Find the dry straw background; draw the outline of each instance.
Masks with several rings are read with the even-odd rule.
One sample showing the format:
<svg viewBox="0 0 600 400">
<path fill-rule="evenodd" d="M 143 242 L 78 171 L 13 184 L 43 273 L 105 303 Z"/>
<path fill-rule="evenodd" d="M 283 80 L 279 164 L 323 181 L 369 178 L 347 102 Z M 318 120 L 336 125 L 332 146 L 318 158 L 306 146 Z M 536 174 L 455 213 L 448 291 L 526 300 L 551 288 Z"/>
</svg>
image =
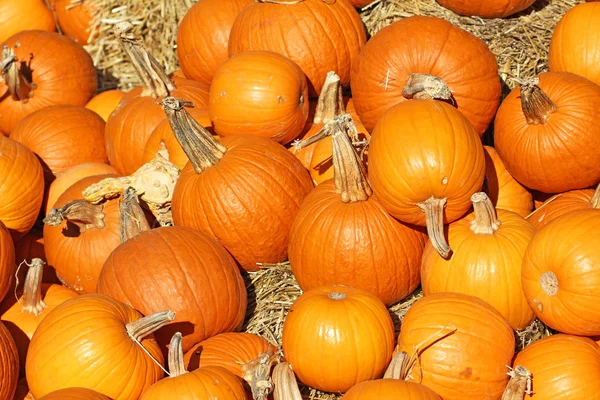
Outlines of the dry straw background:
<svg viewBox="0 0 600 400">
<path fill-rule="evenodd" d="M 505 85 L 505 94 L 517 84 L 511 78 L 529 77 L 547 70 L 547 52 L 552 32 L 556 24 L 567 11 L 583 0 L 538 0 L 531 8 L 511 18 L 486 20 L 475 17 L 461 17 L 441 7 L 433 0 L 378 0 L 361 11 L 361 16 L 370 35 L 374 35 L 381 29 L 397 20 L 415 15 L 424 15 L 441 17 L 481 38 L 497 57 L 500 76 Z M 132 23 L 154 55 L 166 68 L 169 73 L 177 69 L 177 62 L 175 49 L 177 26 L 187 9 L 193 5 L 193 0 L 91 0 L 96 10 L 93 28 L 99 32 L 99 38 L 87 48 L 100 72 L 104 89 L 119 87 L 126 90 L 140 83 L 133 68 L 129 63 L 112 31 L 113 25 L 120 21 L 126 20 Z M 260 334 L 275 344 L 281 343 L 282 328 L 286 313 L 301 292 L 293 276 L 288 262 L 275 265 L 265 265 L 263 270 L 246 276 L 249 293 L 249 309 L 245 329 L 250 332 Z M 517 334 L 517 350 L 536 340 L 552 333 L 537 319 L 531 326 Z M 410 306 L 423 295 L 418 289 L 400 303 L 391 307 L 390 312 L 399 331 L 402 318 Z M 301 389 L 307 399 L 339 399 L 339 395 L 322 393 L 305 387 Z"/>
</svg>

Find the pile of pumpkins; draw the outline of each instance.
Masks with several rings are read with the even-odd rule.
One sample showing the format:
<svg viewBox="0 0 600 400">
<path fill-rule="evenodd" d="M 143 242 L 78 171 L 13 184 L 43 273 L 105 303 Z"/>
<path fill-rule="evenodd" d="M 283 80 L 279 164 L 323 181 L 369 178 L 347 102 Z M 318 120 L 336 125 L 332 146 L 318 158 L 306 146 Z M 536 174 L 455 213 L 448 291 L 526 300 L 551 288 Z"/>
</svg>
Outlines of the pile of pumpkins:
<svg viewBox="0 0 600 400">
<path fill-rule="evenodd" d="M 0 197 L 0 400 L 21 399 L 266 399 L 302 399 L 297 381 L 325 392 L 344 393 L 344 399 L 544 400 L 597 399 L 600 394 L 600 211 L 600 63 L 600 3 L 575 5 L 560 21 L 550 42 L 549 73 L 516 79 L 518 86 L 500 103 L 501 84 L 495 57 L 480 39 L 442 19 L 421 15 L 398 20 L 368 39 L 356 8 L 371 2 L 342 0 L 201 0 L 191 7 L 178 28 L 177 49 L 181 69 L 168 75 L 127 22 L 115 24 L 115 32 L 144 84 L 127 93 L 116 90 L 97 94 L 96 68 L 82 45 L 92 40 L 93 2 L 52 1 L 63 35 L 41 16 L 52 12 L 40 1 L 7 1 L 16 18 L 3 31 L 0 95 Z M 244 276 L 266 265 L 288 260 L 303 292 L 285 319 L 281 346 L 241 330 L 249 307 Z M 438 1 L 458 14 L 497 18 L 526 9 L 533 1 Z M 557 333 L 515 353 L 515 330 L 525 329 L 536 317 Z M 388 307 L 402 300 L 420 285 L 425 296 L 410 307 L 397 338 Z M 494 147 L 482 145 L 481 136 L 493 125 Z"/>
</svg>

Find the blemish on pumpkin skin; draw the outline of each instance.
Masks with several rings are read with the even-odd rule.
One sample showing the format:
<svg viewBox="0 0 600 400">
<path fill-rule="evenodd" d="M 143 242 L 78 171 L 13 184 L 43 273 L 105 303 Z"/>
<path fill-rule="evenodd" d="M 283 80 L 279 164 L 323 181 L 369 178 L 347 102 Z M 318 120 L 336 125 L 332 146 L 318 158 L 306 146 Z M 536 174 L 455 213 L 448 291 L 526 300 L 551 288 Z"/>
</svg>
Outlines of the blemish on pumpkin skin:
<svg viewBox="0 0 600 400">
<path fill-rule="evenodd" d="M 466 369 L 459 373 L 459 378 L 462 378 L 467 379 L 471 377 L 473 375 L 472 368 L 468 367 Z"/>
<path fill-rule="evenodd" d="M 278 103 L 283 104 L 281 103 L 285 103 L 286 99 L 285 96 L 278 96 Z"/>
</svg>

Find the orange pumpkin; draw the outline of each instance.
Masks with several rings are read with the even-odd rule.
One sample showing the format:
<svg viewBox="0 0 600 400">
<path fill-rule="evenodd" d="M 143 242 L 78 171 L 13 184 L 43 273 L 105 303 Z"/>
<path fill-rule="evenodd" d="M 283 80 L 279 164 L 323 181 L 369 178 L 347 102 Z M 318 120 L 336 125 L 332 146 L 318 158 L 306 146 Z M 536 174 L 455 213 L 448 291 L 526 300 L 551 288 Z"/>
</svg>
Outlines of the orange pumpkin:
<svg viewBox="0 0 600 400">
<path fill-rule="evenodd" d="M 309 95 L 316 98 L 320 92 L 327 73 L 333 70 L 340 76 L 342 85 L 348 87 L 350 80 L 350 70 L 366 40 L 366 32 L 359 15 L 348 1 L 303 0 L 290 2 L 285 0 L 259 0 L 244 8 L 235 21 L 231 30 L 229 41 L 229 56 L 249 51 L 264 50 L 276 52 L 288 57 L 298 65 L 307 76 L 309 84 Z"/>
<path fill-rule="evenodd" d="M 84 388 L 72 387 L 74 388 L 61 389 L 47 394 L 38 400 L 110 400 L 108 397 L 95 391 L 88 389 Z"/>
<path fill-rule="evenodd" d="M 565 72 L 550 72 L 541 74 L 538 78 L 523 83 L 520 89 L 513 90 L 506 98 L 499 109 L 495 122 L 494 140 L 496 148 L 510 173 L 521 183 L 527 187 L 547 193 L 555 193 L 584 188 L 597 184 L 600 180 L 600 165 L 596 162 L 600 155 L 600 127 L 597 123 L 600 115 L 600 87 L 584 78 Z"/>
<path fill-rule="evenodd" d="M 242 9 L 253 2 L 252 0 L 200 0 L 189 9 L 180 23 L 177 32 L 177 56 L 182 70 L 188 78 L 210 85 L 217 69 L 229 58 L 228 49 L 229 35 L 235 19 Z M 210 18 L 205 17 L 210 14 Z"/>
<path fill-rule="evenodd" d="M 597 84 L 600 84 L 600 52 L 598 48 L 600 44 L 600 4 L 592 3 L 583 3 L 571 8 L 561 19 L 554 29 L 550 44 L 548 58 L 548 64 L 550 71 L 557 72 L 561 71 L 570 72 L 586 78 Z"/>
<path fill-rule="evenodd" d="M 111 113 L 115 110 L 125 94 L 125 93 L 120 90 L 110 90 L 100 93 L 95 96 L 87 103 L 85 107 L 95 112 L 102 117 L 103 121 L 107 121 Z"/>
<path fill-rule="evenodd" d="M 375 0 L 350 0 L 350 2 L 355 8 L 359 8 L 366 7 L 366 6 L 375 2 Z"/>
<path fill-rule="evenodd" d="M 24 236 L 16 242 L 14 243 L 15 249 L 15 262 L 18 267 L 23 261 L 30 261 L 34 258 L 40 258 L 42 261 L 47 262 L 45 252 L 43 235 L 41 227 L 36 226 Z M 61 283 L 56 276 L 56 271 L 50 266 L 46 265 L 44 269 L 43 283 Z M 24 267 L 19 270 L 19 282 L 23 283 L 27 271 Z M 11 282 L 11 289 L 14 293 L 15 282 Z M 16 300 L 13 295 L 11 299 L 14 303 Z"/>
<path fill-rule="evenodd" d="M 522 270 L 522 284 L 526 298 L 540 320 L 550 327 L 563 333 L 587 336 L 600 335 L 600 315 L 597 311 L 600 300 L 600 293 L 594 289 L 600 282 L 600 269 L 591 267 L 600 263 L 600 212 L 594 209 L 571 211 L 549 223 L 535 234 L 525 254 Z"/>
<path fill-rule="evenodd" d="M 514 352 L 515 341 L 513 331 L 502 315 L 486 302 L 475 297 L 456 293 L 437 293 L 422 298 L 412 305 L 403 320 L 398 341 L 401 349 L 416 360 L 409 374 L 409 380 L 418 382 L 432 389 L 445 400 L 495 400 L 500 398 L 508 380 L 506 366 L 510 365 Z"/>
<path fill-rule="evenodd" d="M 91 57 L 81 46 L 70 39 L 57 33 L 40 31 L 22 31 L 12 36 L 4 43 L 15 55 L 15 62 L 9 63 L 8 71 L 4 76 L 4 82 L 0 81 L 0 130 L 10 133 L 21 119 L 38 110 L 53 105 L 85 105 L 95 93 L 97 84 L 96 73 Z M 6 61 L 10 54 L 3 54 L 3 61 Z M 20 47 L 15 47 L 18 42 Z"/>
<path fill-rule="evenodd" d="M 93 26 L 92 22 L 96 11 L 92 1 L 88 0 L 79 0 L 74 2 L 71 0 L 55 0 L 54 7 L 59 26 L 64 34 L 82 45 L 86 45 L 93 42 L 98 33 L 98 26 L 92 30 Z"/>
<path fill-rule="evenodd" d="M 294 302 L 284 323 L 282 344 L 285 357 L 300 380 L 308 386 L 324 391 L 343 392 L 360 382 L 381 377 L 390 361 L 394 348 L 394 327 L 390 315 L 382 302 L 373 295 L 363 290 L 337 285 L 331 285 L 306 291 Z"/>
<path fill-rule="evenodd" d="M 15 251 L 13 241 L 10 232 L 0 220 L 0 302 L 6 296 L 8 292 L 15 273 Z"/>
<path fill-rule="evenodd" d="M 25 362 L 30 341 L 34 333 L 42 320 L 56 307 L 71 298 L 77 296 L 77 293 L 60 285 L 52 284 L 42 284 L 43 262 L 41 259 L 34 259 L 31 263 L 24 282 L 23 296 L 3 314 L 0 318 L 8 329 L 16 343 L 19 355 L 20 371 L 20 375 L 24 377 L 25 371 Z"/>
<path fill-rule="evenodd" d="M 37 218 L 44 197 L 44 183 L 42 167 L 34 154 L 23 145 L 9 138 L 0 135 L 0 185 L 3 189 L 0 198 L 0 219 L 9 230 L 13 240 L 17 241 L 27 233 L 33 226 Z"/>
<path fill-rule="evenodd" d="M 143 318 L 136 310 L 107 296 L 94 294 L 75 297 L 62 303 L 44 318 L 34 334 L 30 344 L 26 362 L 26 374 L 29 387 L 33 395 L 38 398 L 56 390 L 75 386 L 94 390 L 115 400 L 138 399 L 144 390 L 163 377 L 161 366 L 164 360 L 158 346 L 153 339 L 152 332 L 173 319 L 173 312 L 169 311 L 153 314 Z"/>
<path fill-rule="evenodd" d="M 445 103 L 431 100 L 415 100 L 401 103 L 389 110 L 377 123 L 369 147 L 369 177 L 375 194 L 387 211 L 396 218 L 405 223 L 427 226 L 429 237 L 436 250 L 444 257 L 448 257 L 450 249 L 444 237 L 443 224 L 453 222 L 463 215 L 471 207 L 470 196 L 481 189 L 485 174 L 485 162 L 483 146 L 473 127 L 465 117 L 453 107 Z"/>
<path fill-rule="evenodd" d="M 600 347 L 588 338 L 557 334 L 534 342 L 519 353 L 513 363 L 515 370 L 519 366 L 525 367 L 532 376 L 532 384 L 533 393 L 524 397 L 528 400 L 563 400 L 596 398 L 600 392 Z"/>
<path fill-rule="evenodd" d="M 17 387 L 19 375 L 19 362 L 17 349 L 14 341 L 5 325 L 0 321 L 0 375 L 2 378 L 0 381 L 0 398 L 5 399 L 12 399 Z"/>
<path fill-rule="evenodd" d="M 437 0 L 438 3 L 444 7 L 460 15 L 469 16 L 477 16 L 483 18 L 504 18 L 510 16 L 526 9 L 533 4 L 536 0 L 495 0 L 491 1 L 487 0 Z"/>
<path fill-rule="evenodd" d="M 27 30 L 39 30 L 52 32 L 56 31 L 56 26 L 52 12 L 46 6 L 43 0 L 14 0 L 10 1 L 3 1 L 0 5 L 0 25 L 3 29 L 0 33 L 0 44 L 6 40 L 11 36 L 19 32 Z"/>
<path fill-rule="evenodd" d="M 282 146 L 270 139 L 248 135 L 227 137 L 220 142 L 198 124 L 191 124 L 191 118 L 180 101 L 171 98 L 163 101 L 172 124 L 180 127 L 175 133 L 180 143 L 187 143 L 189 162 L 183 170 L 174 190 L 172 204 L 173 219 L 175 224 L 197 229 L 218 240 L 233 256 L 245 270 L 259 270 L 257 263 L 271 263 L 284 261 L 287 257 L 288 238 L 293 219 L 303 199 L 313 187 L 310 177 L 299 161 Z"/>
<path fill-rule="evenodd" d="M 501 158 L 493 147 L 484 146 L 486 166 L 486 172 L 484 184 L 484 190 L 490 198 L 495 207 L 501 209 L 511 211 L 516 213 L 523 217 L 529 216 L 534 206 L 532 195 L 529 191 L 513 178 L 507 170 Z"/>
<path fill-rule="evenodd" d="M 523 293 L 521 282 L 521 267 L 526 249 L 535 232 L 534 227 L 517 214 L 503 210 L 495 210 L 489 198 L 483 193 L 477 193 L 472 196 L 474 212 L 451 224 L 448 229 L 448 239 L 453 252 L 449 260 L 441 258 L 429 242 L 425 248 L 421 270 L 422 287 L 424 295 L 443 292 L 452 292 L 468 294 L 486 301 L 502 314 L 514 329 L 523 329 L 531 323 L 535 316 Z"/>
<path fill-rule="evenodd" d="M 480 39 L 442 19 L 425 16 L 413 16 L 394 23 L 378 32 L 365 46 L 353 67 L 352 74 L 352 89 L 354 104 L 362 122 L 369 131 L 373 130 L 377 121 L 393 106 L 410 98 L 423 99 L 446 99 L 466 116 L 481 137 L 493 118 L 498 107 L 501 89 L 495 56 Z"/>
<path fill-rule="evenodd" d="M 553 195 L 543 203 L 532 213 L 526 219 L 538 230 L 545 226 L 550 222 L 559 217 L 571 211 L 582 210 L 596 209 L 600 208 L 600 184 L 596 190 L 588 189 L 574 190 L 567 192 Z"/>
<path fill-rule="evenodd" d="M 534 210 L 535 210 L 539 209 L 542 205 L 553 197 L 557 195 L 553 193 L 545 193 L 533 190 L 531 191 L 534 201 Z"/>
<path fill-rule="evenodd" d="M 372 399 L 387 400 L 405 399 L 412 400 L 442 400 L 442 398 L 433 391 L 427 387 L 417 383 L 409 382 L 397 379 L 379 379 L 375 380 L 362 382 L 352 387 L 342 398 L 342 400 L 374 400 Z"/>
<path fill-rule="evenodd" d="M 56 201 L 55 206 L 60 215 L 56 222 L 52 221 L 56 226 L 50 225 L 47 221 L 44 227 L 44 237 L 46 254 L 48 262 L 55 269 L 60 280 L 69 288 L 81 294 L 86 293 L 95 293 L 97 280 L 103 265 L 107 258 L 120 243 L 118 199 L 109 200 L 100 205 L 92 205 L 82 200 L 77 203 L 83 207 L 60 209 L 71 202 L 81 199 L 83 190 L 89 186 L 103 179 L 115 175 L 100 175 L 85 178 L 79 181 L 66 190 Z"/>
</svg>

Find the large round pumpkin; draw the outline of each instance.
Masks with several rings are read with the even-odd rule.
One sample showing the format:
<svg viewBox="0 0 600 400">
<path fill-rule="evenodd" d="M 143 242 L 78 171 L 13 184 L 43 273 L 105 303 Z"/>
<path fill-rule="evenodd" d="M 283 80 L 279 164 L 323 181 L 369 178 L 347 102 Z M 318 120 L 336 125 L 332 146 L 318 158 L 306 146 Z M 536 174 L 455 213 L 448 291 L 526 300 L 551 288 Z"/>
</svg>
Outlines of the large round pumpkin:
<svg viewBox="0 0 600 400">
<path fill-rule="evenodd" d="M 40 400 L 110 400 L 107 396 L 92 390 L 84 388 L 72 387 L 73 388 L 62 389 L 49 393 L 38 399 Z"/>
<path fill-rule="evenodd" d="M 0 219 L 0 302 L 7 295 L 15 274 L 15 250 L 11 234 Z"/>
<path fill-rule="evenodd" d="M 448 256 L 450 249 L 446 243 L 443 231 L 443 223 L 454 222 L 471 207 L 470 196 L 481 189 L 485 174 L 485 162 L 483 146 L 473 127 L 465 117 L 453 107 L 445 103 L 431 100 L 413 100 L 398 104 L 387 112 L 379 121 L 373 132 L 369 148 L 369 177 L 375 194 L 387 211 L 396 218 L 406 223 L 427 226 L 429 237 L 438 252 L 444 257 Z"/>
<path fill-rule="evenodd" d="M 228 58 L 228 45 L 230 32 L 236 17 L 245 6 L 252 4 L 254 0 L 200 0 L 189 9 L 179 25 L 177 33 L 177 54 L 180 66 L 186 77 L 210 85 L 216 71 Z"/>
<path fill-rule="evenodd" d="M 431 388 L 445 400 L 496 400 L 500 398 L 508 381 L 507 366 L 511 363 L 514 352 L 515 341 L 513 331 L 502 315 L 487 303 L 475 297 L 456 293 L 437 293 L 423 298 L 413 304 L 403 320 L 398 340 L 400 349 L 416 360 L 414 366 L 409 374 L 409 380 L 413 380 Z"/>
<path fill-rule="evenodd" d="M 109 90 L 98 94 L 91 99 L 85 106 L 87 108 L 95 112 L 102 117 L 103 121 L 107 121 L 110 115 L 117 107 L 125 94 L 125 93 L 120 90 Z"/>
<path fill-rule="evenodd" d="M 38 30 L 54 32 L 57 28 L 52 13 L 46 6 L 44 0 L 9 0 L 0 3 L 0 25 L 3 29 L 0 33 L 0 44 L 16 33 L 27 30 Z"/>
<path fill-rule="evenodd" d="M 234 260 L 218 242 L 200 232 L 184 227 L 163 227 L 141 233 L 118 246 L 105 262 L 98 280 L 98 292 L 112 297 L 135 308 L 145 315 L 165 309 L 172 309 L 177 314 L 174 323 L 165 327 L 155 334 L 160 345 L 166 347 L 175 332 L 180 331 L 184 334 L 184 351 L 188 350 L 195 344 L 219 333 L 240 329 L 246 311 L 247 297 L 244 283 Z"/>
<path fill-rule="evenodd" d="M 535 316 L 523 293 L 521 282 L 521 267 L 526 249 L 535 232 L 535 228 L 522 217 L 512 212 L 499 209 L 495 210 L 489 198 L 483 193 L 477 193 L 472 196 L 474 212 L 451 224 L 448 229 L 448 237 L 450 245 L 453 250 L 451 257 L 447 260 L 441 257 L 429 242 L 425 248 L 421 270 L 422 287 L 425 295 L 442 292 L 456 292 L 475 296 L 487 302 L 502 314 L 514 329 L 523 329 L 531 323 Z"/>
<path fill-rule="evenodd" d="M 72 167 L 85 162 L 108 163 L 104 135 L 105 124 L 101 117 L 92 111 L 82 106 L 62 105 L 57 105 L 44 108 L 31 114 L 20 121 L 10 135 L 11 139 L 15 140 L 25 145 L 41 159 L 46 182 L 48 185 L 55 179 L 56 175 L 63 172 Z"/>
<path fill-rule="evenodd" d="M 82 200 L 83 209 L 68 210 L 63 217 L 64 221 L 55 226 L 46 223 L 44 227 L 44 237 L 46 254 L 48 262 L 55 269 L 60 280 L 69 288 L 79 293 L 95 293 L 98 277 L 104 263 L 113 250 L 120 244 L 119 199 L 113 199 L 96 206 L 88 204 Z M 103 179 L 115 175 L 100 175 L 85 178 L 74 184 L 59 197 L 54 206 L 59 209 L 72 201 L 81 200 L 83 190 L 89 186 Z M 79 213 L 84 212 L 83 218 Z"/>
<path fill-rule="evenodd" d="M 352 91 L 354 103 L 361 121 L 370 132 L 374 128 L 376 123 L 392 106 L 411 98 L 445 98 L 467 117 L 479 135 L 483 134 L 494 116 L 499 103 L 500 87 L 495 56 L 480 39 L 442 19 L 424 16 L 413 16 L 394 23 L 378 32 L 365 46 L 353 67 L 352 76 Z"/>
<path fill-rule="evenodd" d="M 552 196 L 539 206 L 527 219 L 537 230 L 539 230 L 555 219 L 571 211 L 579 210 L 600 209 L 600 184 L 595 191 L 591 189 L 586 189 L 574 190 L 562 193 Z"/>
<path fill-rule="evenodd" d="M 224 62 L 216 72 L 210 88 L 209 103 L 209 114 L 216 133 L 224 137 L 240 134 L 254 135 L 273 139 L 284 145 L 297 138 L 302 131 L 307 120 L 309 107 L 307 82 L 303 72 L 293 61 L 277 53 L 262 51 L 254 51 L 236 55 Z"/>
<path fill-rule="evenodd" d="M 31 341 L 26 362 L 26 372 L 28 384 L 33 395 L 38 398 L 56 390 L 72 387 L 82 387 L 94 390 L 115 400 L 138 399 L 145 389 L 163 377 L 161 366 L 164 360 L 159 348 L 153 339 L 152 332 L 173 319 L 173 312 L 166 312 L 150 315 L 144 318 L 136 310 L 109 297 L 97 294 L 89 294 L 70 299 L 55 308 L 39 325 Z"/>
<path fill-rule="evenodd" d="M 40 31 L 22 31 L 10 37 L 4 44 L 13 50 L 17 60 L 12 65 L 4 76 L 4 82 L 0 81 L 0 130 L 10 133 L 18 122 L 26 116 L 42 108 L 52 105 L 66 104 L 84 106 L 95 93 L 97 84 L 96 73 L 91 57 L 81 46 L 70 39 L 57 33 Z M 19 77 L 19 81 L 31 83 L 14 86 L 12 77 Z M 15 47 L 18 42 L 20 47 Z"/>
<path fill-rule="evenodd" d="M 382 302 L 373 295 L 363 290 L 337 285 L 330 285 L 306 291 L 294 302 L 284 323 L 282 344 L 285 357 L 300 380 L 308 386 L 330 392 L 343 392 L 360 382 L 381 377 L 390 361 L 394 348 L 394 328 L 390 315 Z"/>
<path fill-rule="evenodd" d="M 17 349 L 14 341 L 5 325 L 0 321 L 0 375 L 3 379 L 0 379 L 0 398 L 8 400 L 13 398 L 16 390 L 19 376 L 19 362 Z"/>
<path fill-rule="evenodd" d="M 249 51 L 264 50 L 273 51 L 288 57 L 301 67 L 308 78 L 310 97 L 318 97 L 327 72 L 334 71 L 340 76 L 343 87 L 349 85 L 351 68 L 366 40 L 365 29 L 359 15 L 348 1 L 302 0 L 298 1 L 274 0 L 259 0 L 244 8 L 234 22 L 229 39 L 229 54 L 233 55 Z"/>
<path fill-rule="evenodd" d="M 560 400 L 583 399 L 597 399 L 600 392 L 600 347 L 588 338 L 557 334 L 534 342 L 519 353 L 513 363 L 514 367 L 521 366 L 526 368 L 532 375 L 532 394 L 525 396 L 526 400 Z"/>
<path fill-rule="evenodd" d="M 432 390 L 425 386 L 417 383 L 404 381 L 397 379 L 380 379 L 362 382 L 352 387 L 342 398 L 344 400 L 396 400 L 400 399 L 415 400 L 439 400 L 443 399 Z"/>
<path fill-rule="evenodd" d="M 593 267 L 600 262 L 600 211 L 593 209 L 570 212 L 554 220 L 538 231 L 531 241 L 525 255 L 522 271 L 522 283 L 525 296 L 540 320 L 550 327 L 563 333 L 587 336 L 600 335 L 600 314 L 597 307 L 600 302 L 600 290 L 596 290 L 600 283 L 600 269 Z"/>
<path fill-rule="evenodd" d="M 504 18 L 524 10 L 533 4 L 536 0 L 436 0 L 441 5 L 460 15 L 467 16 L 476 16 L 484 18 Z"/>
<path fill-rule="evenodd" d="M 499 109 L 495 122 L 494 142 L 496 148 L 510 173 L 521 183 L 529 188 L 548 193 L 557 193 L 575 189 L 580 189 L 595 185 L 600 181 L 600 164 L 596 163 L 600 156 L 600 126 L 596 123 L 600 117 L 600 109 L 595 105 L 600 103 L 600 87 L 585 78 L 566 72 L 550 72 L 539 75 L 539 84 L 537 78 L 512 91 L 505 99 Z"/>
<path fill-rule="evenodd" d="M 44 195 L 44 181 L 42 167 L 34 154 L 23 145 L 11 139 L 0 135 L 0 187 L 2 187 L 2 193 L 0 197 L 0 219 L 9 230 L 11 235 L 15 241 L 19 239 L 32 228 L 38 216 Z"/>
<path fill-rule="evenodd" d="M 600 84 L 600 3 L 578 4 L 567 12 L 561 19 L 554 29 L 549 48 L 548 61 L 550 71 L 561 71 L 570 72 L 586 78 L 597 84 Z"/>
</svg>

